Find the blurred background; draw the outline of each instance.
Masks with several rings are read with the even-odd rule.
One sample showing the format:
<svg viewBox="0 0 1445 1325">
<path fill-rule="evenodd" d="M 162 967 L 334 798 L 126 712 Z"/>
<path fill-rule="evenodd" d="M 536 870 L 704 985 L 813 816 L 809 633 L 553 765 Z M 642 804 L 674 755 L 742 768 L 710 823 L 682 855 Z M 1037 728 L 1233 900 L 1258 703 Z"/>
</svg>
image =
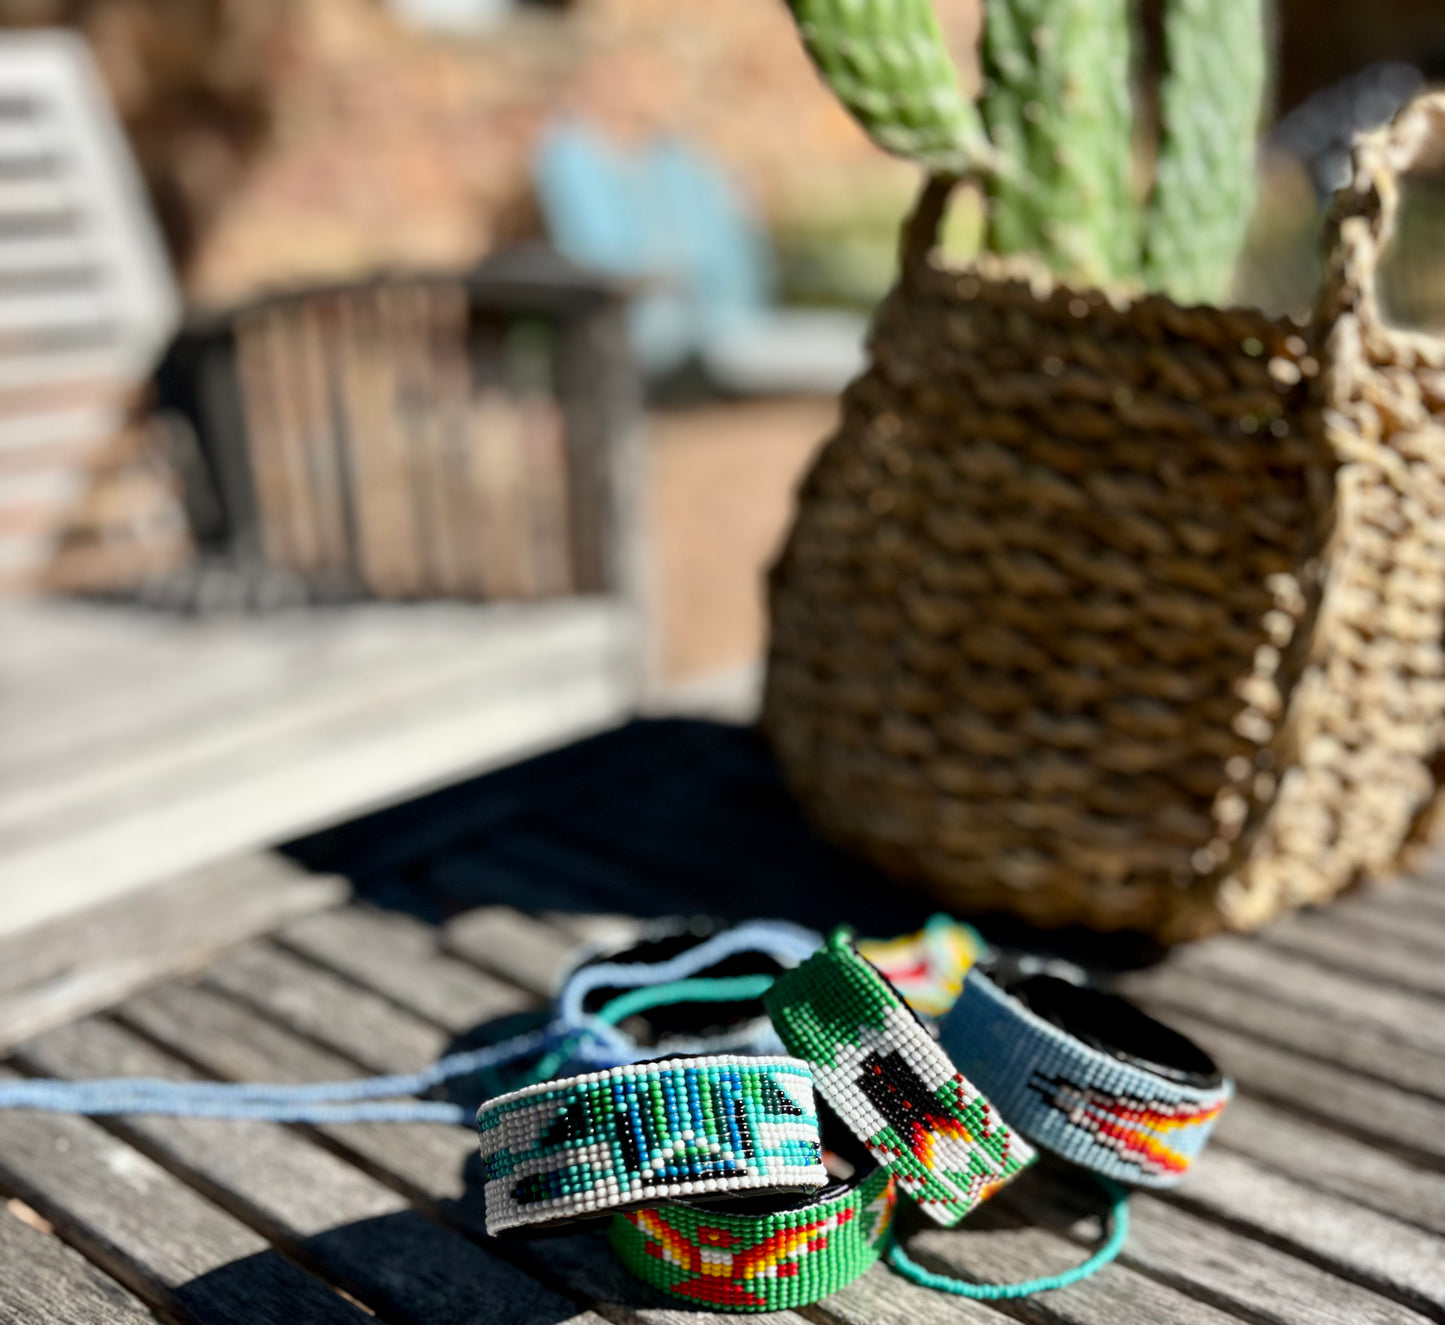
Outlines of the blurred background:
<svg viewBox="0 0 1445 1325">
<path fill-rule="evenodd" d="M 273 843 L 614 725 L 637 711 L 751 715 L 764 639 L 762 576 L 788 523 L 793 488 L 835 417 L 836 394 L 859 365 L 867 312 L 890 284 L 898 222 L 918 182 L 915 170 L 876 151 L 813 74 L 781 0 L 681 5 L 660 0 L 0 0 L 0 930 L 12 930 L 241 849 Z M 1351 140 L 1445 72 L 1445 9 L 1435 0 L 1280 0 L 1273 32 L 1276 85 L 1259 159 L 1260 205 L 1235 281 L 1238 301 L 1304 316 L 1318 280 L 1317 227 Z M 1445 324 L 1445 191 L 1422 183 L 1411 195 L 1383 291 L 1395 317 L 1412 325 Z M 975 79 L 978 0 L 936 0 L 960 68 Z M 979 228 L 967 204 L 951 219 L 949 250 L 966 258 Z"/>
</svg>

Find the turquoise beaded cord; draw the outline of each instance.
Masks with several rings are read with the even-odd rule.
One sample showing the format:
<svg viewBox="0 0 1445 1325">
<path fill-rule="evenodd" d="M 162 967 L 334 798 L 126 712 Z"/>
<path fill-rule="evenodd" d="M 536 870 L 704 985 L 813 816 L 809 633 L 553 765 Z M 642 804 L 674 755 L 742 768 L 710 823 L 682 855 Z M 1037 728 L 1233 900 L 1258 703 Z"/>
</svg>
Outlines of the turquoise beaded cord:
<svg viewBox="0 0 1445 1325">
<path fill-rule="evenodd" d="M 1016 1299 L 1063 1288 L 1088 1278 L 1117 1258 L 1126 1243 L 1129 1231 L 1128 1194 L 1126 1189 L 1109 1179 L 1095 1175 L 1112 1203 L 1108 1218 L 1109 1232 L 1105 1241 L 1095 1252 L 1079 1265 L 1055 1274 L 1011 1283 L 977 1283 L 930 1271 L 916 1263 L 895 1239 L 887 1249 L 887 1261 L 892 1269 L 918 1285 L 958 1296 L 984 1301 Z"/>
</svg>

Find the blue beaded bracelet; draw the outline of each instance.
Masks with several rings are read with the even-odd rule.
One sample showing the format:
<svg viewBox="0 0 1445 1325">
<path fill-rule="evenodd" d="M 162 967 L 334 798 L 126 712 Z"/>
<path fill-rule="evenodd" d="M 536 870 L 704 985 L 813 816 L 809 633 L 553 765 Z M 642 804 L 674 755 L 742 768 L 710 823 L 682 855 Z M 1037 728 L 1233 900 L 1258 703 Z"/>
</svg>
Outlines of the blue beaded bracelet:
<svg viewBox="0 0 1445 1325">
<path fill-rule="evenodd" d="M 975 966 L 966 977 L 961 995 L 941 1025 L 941 1044 L 957 1067 L 989 1097 L 1014 1128 L 1036 1144 L 1094 1173 L 1136 1185 L 1166 1187 L 1178 1183 L 1204 1146 L 1234 1087 L 1203 1049 L 1121 998 L 1049 973 L 1028 973 L 997 962 L 990 971 Z"/>
</svg>

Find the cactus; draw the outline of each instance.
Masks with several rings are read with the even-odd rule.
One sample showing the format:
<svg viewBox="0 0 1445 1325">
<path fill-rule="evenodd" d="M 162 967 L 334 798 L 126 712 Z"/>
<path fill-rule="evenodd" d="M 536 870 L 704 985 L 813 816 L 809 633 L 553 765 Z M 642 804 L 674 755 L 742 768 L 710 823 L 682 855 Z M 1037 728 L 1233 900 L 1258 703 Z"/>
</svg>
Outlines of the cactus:
<svg viewBox="0 0 1445 1325">
<path fill-rule="evenodd" d="M 989 193 L 988 247 L 1000 253 L 1034 252 L 1066 279 L 1086 283 L 1142 280 L 1182 300 L 1222 298 L 1255 196 L 1253 148 L 1264 84 L 1263 0 L 1167 0 L 1160 140 L 1154 185 L 1142 204 L 1132 187 L 1131 0 L 986 0 L 983 55 L 986 83 L 980 111 L 963 98 L 929 0 L 788 0 L 813 60 L 850 112 L 880 145 L 939 174 L 977 174 Z"/>
<path fill-rule="evenodd" d="M 1223 294 L 1244 238 L 1255 198 L 1255 144 L 1266 77 L 1263 0 L 1171 0 L 1165 18 L 1166 75 L 1161 88 L 1161 142 L 1145 230 L 1144 272 L 1147 283 L 1182 301 L 1210 301 Z"/>
<path fill-rule="evenodd" d="M 832 90 L 876 142 L 887 150 L 918 162 L 936 173 L 961 174 L 980 167 L 993 156 L 976 106 L 963 96 L 930 0 L 789 0 L 806 49 Z"/>
<path fill-rule="evenodd" d="M 983 116 L 999 153 L 1020 168 L 989 178 L 989 247 L 999 253 L 1037 252 L 1061 273 L 1084 283 L 1102 283 L 1136 275 L 1138 264 L 1137 210 L 1131 191 L 1128 0 L 991 0 L 985 8 Z"/>
</svg>

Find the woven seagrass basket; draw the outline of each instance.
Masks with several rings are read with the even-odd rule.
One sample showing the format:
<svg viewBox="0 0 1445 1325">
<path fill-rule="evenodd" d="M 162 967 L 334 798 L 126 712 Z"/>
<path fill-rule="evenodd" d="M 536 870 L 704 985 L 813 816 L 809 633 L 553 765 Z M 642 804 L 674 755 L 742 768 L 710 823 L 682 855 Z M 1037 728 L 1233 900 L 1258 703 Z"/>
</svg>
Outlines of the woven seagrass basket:
<svg viewBox="0 0 1445 1325">
<path fill-rule="evenodd" d="M 1004 260 L 948 271 L 929 257 L 949 186 L 932 180 L 905 229 L 901 279 L 875 316 L 869 368 L 846 391 L 842 421 L 801 488 L 795 525 L 770 579 L 772 635 L 763 721 L 792 789 L 830 836 L 963 911 L 1008 910 L 1038 924 L 1145 930 L 1166 941 L 1259 925 L 1281 910 L 1329 898 L 1364 872 L 1389 867 L 1433 805 L 1445 702 L 1445 341 L 1388 326 L 1375 297 L 1375 270 L 1391 230 L 1402 175 L 1445 167 L 1445 97 L 1423 98 L 1355 149 L 1353 178 L 1328 218 L 1326 284 L 1310 327 L 1253 313 L 1070 288 Z"/>
</svg>

